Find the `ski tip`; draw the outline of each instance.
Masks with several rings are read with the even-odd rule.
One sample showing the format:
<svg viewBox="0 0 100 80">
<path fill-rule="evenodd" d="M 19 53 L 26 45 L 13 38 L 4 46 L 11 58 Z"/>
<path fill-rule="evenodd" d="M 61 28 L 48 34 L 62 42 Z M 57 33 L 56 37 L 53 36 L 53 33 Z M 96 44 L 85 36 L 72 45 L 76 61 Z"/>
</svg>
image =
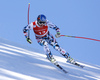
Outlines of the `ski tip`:
<svg viewBox="0 0 100 80">
<path fill-rule="evenodd" d="M 82 68 L 86 67 L 82 65 L 81 68 Z"/>
<path fill-rule="evenodd" d="M 69 73 L 66 71 L 65 71 L 64 70 L 65 74 Z"/>
</svg>

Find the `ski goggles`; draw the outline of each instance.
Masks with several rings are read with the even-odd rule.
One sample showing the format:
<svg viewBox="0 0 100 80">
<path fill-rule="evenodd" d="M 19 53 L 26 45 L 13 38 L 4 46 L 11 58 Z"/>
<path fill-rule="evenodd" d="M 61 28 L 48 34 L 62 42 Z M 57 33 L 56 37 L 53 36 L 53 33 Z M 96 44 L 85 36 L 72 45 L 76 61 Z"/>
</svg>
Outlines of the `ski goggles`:
<svg viewBox="0 0 100 80">
<path fill-rule="evenodd" d="M 41 22 L 40 20 L 39 24 L 45 24 L 47 22 Z"/>
</svg>

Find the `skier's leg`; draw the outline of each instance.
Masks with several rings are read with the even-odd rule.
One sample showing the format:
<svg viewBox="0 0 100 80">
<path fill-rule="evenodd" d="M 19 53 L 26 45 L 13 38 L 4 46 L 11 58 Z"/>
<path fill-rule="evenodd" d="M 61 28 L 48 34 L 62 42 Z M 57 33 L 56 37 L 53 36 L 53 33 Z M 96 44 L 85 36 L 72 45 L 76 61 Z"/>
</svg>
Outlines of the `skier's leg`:
<svg viewBox="0 0 100 80">
<path fill-rule="evenodd" d="M 55 61 L 55 60 L 48 46 L 48 43 L 44 40 L 43 39 L 38 42 L 41 46 L 45 47 L 44 48 L 45 53 L 46 52 L 47 59 L 53 62 Z"/>
<path fill-rule="evenodd" d="M 73 58 L 71 58 L 71 57 L 68 52 L 67 52 L 59 46 L 57 42 L 51 42 L 51 44 L 54 48 L 56 50 L 60 52 L 67 60 L 67 62 L 73 63 L 74 65 L 75 62 Z"/>
<path fill-rule="evenodd" d="M 66 58 L 68 58 L 70 56 L 68 52 L 67 52 L 62 48 L 61 48 L 57 42 L 53 42 L 53 41 L 50 43 L 51 47 L 52 45 L 54 49 L 58 51 Z"/>
<path fill-rule="evenodd" d="M 52 47 L 53 45 L 53 48 L 61 53 L 67 60 L 67 61 L 72 62 L 74 61 L 73 58 L 71 58 L 68 52 L 67 52 L 59 46 L 59 45 L 56 41 L 54 37 L 49 33 L 49 42 L 48 42 Z"/>
<path fill-rule="evenodd" d="M 53 46 L 54 49 L 58 51 L 66 58 L 70 57 L 69 56 L 69 53 L 68 53 L 63 49 L 60 47 L 56 40 L 53 36 L 52 33 L 51 35 L 49 31 L 47 38 L 48 37 L 46 40 L 51 46 Z"/>
</svg>

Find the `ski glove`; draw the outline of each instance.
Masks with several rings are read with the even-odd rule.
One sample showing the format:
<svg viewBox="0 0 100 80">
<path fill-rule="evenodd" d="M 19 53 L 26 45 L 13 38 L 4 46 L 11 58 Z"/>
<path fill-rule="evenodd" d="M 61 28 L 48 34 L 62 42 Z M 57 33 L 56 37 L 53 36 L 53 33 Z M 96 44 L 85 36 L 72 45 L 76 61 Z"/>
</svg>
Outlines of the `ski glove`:
<svg viewBox="0 0 100 80">
<path fill-rule="evenodd" d="M 32 44 L 32 42 L 30 38 L 28 38 L 30 37 L 26 38 L 27 42 L 31 44 Z"/>
<path fill-rule="evenodd" d="M 61 36 L 60 33 L 61 32 L 56 32 L 58 33 L 54 36 L 57 38 L 59 38 Z"/>
</svg>

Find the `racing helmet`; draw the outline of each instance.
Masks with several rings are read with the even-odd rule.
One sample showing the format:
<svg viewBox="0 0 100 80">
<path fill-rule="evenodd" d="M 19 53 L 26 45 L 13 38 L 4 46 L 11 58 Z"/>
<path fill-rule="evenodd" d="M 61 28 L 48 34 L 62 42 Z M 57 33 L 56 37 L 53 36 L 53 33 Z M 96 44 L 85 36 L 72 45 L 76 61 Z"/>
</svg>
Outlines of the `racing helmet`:
<svg viewBox="0 0 100 80">
<path fill-rule="evenodd" d="M 37 18 L 37 23 L 40 24 L 45 24 L 46 22 L 46 16 L 42 14 L 40 14 Z"/>
</svg>

